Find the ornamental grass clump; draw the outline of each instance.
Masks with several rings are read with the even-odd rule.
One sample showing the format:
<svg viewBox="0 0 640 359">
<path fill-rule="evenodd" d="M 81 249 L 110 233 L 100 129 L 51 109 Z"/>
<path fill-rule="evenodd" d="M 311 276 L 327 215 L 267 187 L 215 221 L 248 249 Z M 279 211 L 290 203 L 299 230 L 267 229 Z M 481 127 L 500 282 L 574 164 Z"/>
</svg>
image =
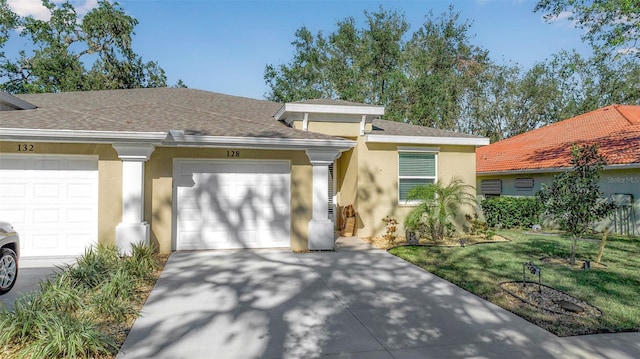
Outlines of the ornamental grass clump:
<svg viewBox="0 0 640 359">
<path fill-rule="evenodd" d="M 153 273 L 161 266 L 154 253 L 154 248 L 146 245 L 136 245 L 130 257 L 121 257 L 114 246 L 99 246 L 86 251 L 74 264 L 60 267 L 53 278 L 41 281 L 39 292 L 23 295 L 16 300 L 13 312 L 1 307 L 0 313 L 0 357 L 34 358 L 88 358 L 109 356 L 115 354 L 118 349 L 116 338 L 122 323 L 133 320 L 139 313 L 136 306 L 140 302 L 139 294 L 143 286 L 148 286 L 154 279 Z"/>
</svg>

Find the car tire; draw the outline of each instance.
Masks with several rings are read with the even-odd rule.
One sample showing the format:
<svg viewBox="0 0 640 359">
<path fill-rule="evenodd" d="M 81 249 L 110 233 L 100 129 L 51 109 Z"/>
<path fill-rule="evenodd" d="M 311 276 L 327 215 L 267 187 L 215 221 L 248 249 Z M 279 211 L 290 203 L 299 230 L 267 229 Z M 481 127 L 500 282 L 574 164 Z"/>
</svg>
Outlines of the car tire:
<svg viewBox="0 0 640 359">
<path fill-rule="evenodd" d="M 12 250 L 8 248 L 3 248 L 1 252 L 0 259 L 0 295 L 7 293 L 14 285 L 17 279 L 18 273 L 18 266 L 17 257 L 16 253 Z"/>
</svg>

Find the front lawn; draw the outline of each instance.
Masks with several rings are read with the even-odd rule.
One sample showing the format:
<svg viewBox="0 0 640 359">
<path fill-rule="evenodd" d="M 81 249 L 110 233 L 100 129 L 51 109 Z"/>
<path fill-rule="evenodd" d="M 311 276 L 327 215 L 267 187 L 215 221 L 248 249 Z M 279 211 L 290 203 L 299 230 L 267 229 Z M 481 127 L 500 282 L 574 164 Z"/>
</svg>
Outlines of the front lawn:
<svg viewBox="0 0 640 359">
<path fill-rule="evenodd" d="M 500 235 L 510 238 L 511 242 L 484 244 L 456 248 L 438 247 L 406 246 L 393 248 L 390 252 L 514 313 L 560 336 L 613 332 L 640 331 L 640 239 L 609 236 L 602 259 L 603 267 L 594 264 L 588 271 L 559 262 L 543 263 L 540 258 L 561 258 L 569 256 L 571 240 L 556 234 L 536 234 L 519 231 L 500 231 Z M 505 293 L 499 286 L 500 282 L 522 280 L 523 263 L 532 261 L 541 268 L 543 284 L 567 293 L 600 309 L 604 315 L 597 317 L 581 317 L 570 314 L 563 315 L 544 312 L 522 302 Z M 596 261 L 600 240 L 579 240 L 575 259 Z M 529 274 L 528 280 L 538 280 Z"/>
</svg>

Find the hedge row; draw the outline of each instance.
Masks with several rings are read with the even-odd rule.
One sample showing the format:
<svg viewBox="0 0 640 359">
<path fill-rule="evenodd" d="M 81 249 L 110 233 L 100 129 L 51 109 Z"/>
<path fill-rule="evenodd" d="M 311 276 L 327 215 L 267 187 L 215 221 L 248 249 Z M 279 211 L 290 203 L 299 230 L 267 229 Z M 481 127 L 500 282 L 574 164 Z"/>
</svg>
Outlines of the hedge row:
<svg viewBox="0 0 640 359">
<path fill-rule="evenodd" d="M 489 226 L 493 228 L 497 227 L 504 228 L 526 228 L 530 227 L 534 224 L 540 223 L 540 216 L 542 212 L 542 205 L 537 197 L 511 197 L 501 196 L 486 199 L 481 202 L 481 207 L 486 220 Z"/>
</svg>

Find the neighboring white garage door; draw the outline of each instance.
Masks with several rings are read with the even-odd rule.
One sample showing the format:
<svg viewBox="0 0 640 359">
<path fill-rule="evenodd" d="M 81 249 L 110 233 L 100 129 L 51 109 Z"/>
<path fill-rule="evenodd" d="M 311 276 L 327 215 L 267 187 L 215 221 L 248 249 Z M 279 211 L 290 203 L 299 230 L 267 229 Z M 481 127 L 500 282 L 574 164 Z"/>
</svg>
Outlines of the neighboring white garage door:
<svg viewBox="0 0 640 359">
<path fill-rule="evenodd" d="M 27 257 L 40 256 L 76 256 L 82 254 L 87 246 L 97 242 L 98 200 L 98 162 L 96 156 L 57 156 L 0 154 L 0 220 L 10 222 L 19 233 L 21 241 L 21 256 Z"/>
<path fill-rule="evenodd" d="M 197 160 L 176 160 L 174 167 L 174 182 L 176 198 L 176 250 L 289 247 L 290 247 L 290 165 L 288 161 L 233 161 Z"/>
</svg>

